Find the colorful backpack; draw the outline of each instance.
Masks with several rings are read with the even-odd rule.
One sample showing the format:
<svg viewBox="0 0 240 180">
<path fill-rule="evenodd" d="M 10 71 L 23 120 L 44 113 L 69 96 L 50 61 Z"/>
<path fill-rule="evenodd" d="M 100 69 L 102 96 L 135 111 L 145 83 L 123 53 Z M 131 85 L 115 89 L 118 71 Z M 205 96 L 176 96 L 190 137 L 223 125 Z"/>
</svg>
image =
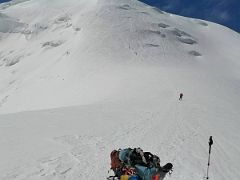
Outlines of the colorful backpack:
<svg viewBox="0 0 240 180">
<path fill-rule="evenodd" d="M 172 165 L 170 162 L 171 168 L 169 165 L 167 171 L 163 171 L 162 167 L 160 165 L 160 160 L 158 156 L 154 155 L 149 152 L 145 152 L 140 148 L 127 148 L 125 149 L 113 150 L 110 155 L 111 161 L 111 168 L 114 172 L 116 177 L 120 178 L 118 179 L 123 179 L 127 177 L 128 179 L 151 180 L 159 180 L 164 178 L 166 174 L 167 173 L 172 169 Z"/>
</svg>

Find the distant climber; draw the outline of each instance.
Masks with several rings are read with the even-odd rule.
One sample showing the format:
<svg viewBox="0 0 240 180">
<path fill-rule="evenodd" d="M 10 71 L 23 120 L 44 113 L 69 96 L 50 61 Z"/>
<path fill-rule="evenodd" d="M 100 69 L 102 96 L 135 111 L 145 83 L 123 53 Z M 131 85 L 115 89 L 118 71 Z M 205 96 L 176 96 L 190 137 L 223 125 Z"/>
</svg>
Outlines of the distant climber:
<svg viewBox="0 0 240 180">
<path fill-rule="evenodd" d="M 180 93 L 179 100 L 181 101 L 183 97 L 183 93 Z"/>
</svg>

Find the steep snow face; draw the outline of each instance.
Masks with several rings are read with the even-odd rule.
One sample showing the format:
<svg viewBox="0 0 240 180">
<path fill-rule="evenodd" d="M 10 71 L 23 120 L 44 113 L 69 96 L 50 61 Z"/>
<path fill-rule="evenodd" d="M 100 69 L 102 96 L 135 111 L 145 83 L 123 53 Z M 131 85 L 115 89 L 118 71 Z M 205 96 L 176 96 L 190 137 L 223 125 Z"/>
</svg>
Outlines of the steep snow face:
<svg viewBox="0 0 240 180">
<path fill-rule="evenodd" d="M 168 161 L 173 162 L 175 169 L 173 178 L 190 180 L 204 178 L 208 153 L 207 139 L 211 134 L 215 138 L 211 168 L 211 179 L 239 179 L 240 136 L 238 132 L 239 124 L 240 89 L 239 56 L 240 38 L 238 33 L 219 25 L 201 20 L 186 18 L 166 13 L 135 0 L 39 0 L 17 1 L 0 4 L 0 114 L 0 175 L 0 179 L 97 179 L 105 179 L 109 161 L 109 153 L 114 148 L 136 146 L 160 155 L 163 164 Z M 180 91 L 184 94 L 183 101 L 177 102 Z"/>
<path fill-rule="evenodd" d="M 180 77 L 177 71 L 183 71 L 189 76 L 187 72 L 192 71 L 193 76 L 199 76 L 199 81 L 205 81 L 202 83 L 215 84 L 209 87 L 213 94 L 220 82 L 216 82 L 216 78 L 220 81 L 224 79 L 228 86 L 235 86 L 235 82 L 229 82 L 228 79 L 238 73 L 239 63 L 237 62 L 239 43 L 239 35 L 225 28 L 214 24 L 193 19 L 187 19 L 162 12 L 137 1 L 128 1 L 81 0 L 61 1 L 33 0 L 16 4 L 1 10 L 1 49 L 0 53 L 1 61 L 1 84 L 0 88 L 1 102 L 0 112 L 5 113 L 38 109 L 42 109 L 73 105 L 89 104 L 97 102 L 134 98 L 138 99 L 139 95 L 149 99 L 147 95 L 154 96 L 161 92 L 162 87 L 149 80 L 151 76 L 158 76 L 159 83 L 167 77 L 172 78 L 172 70 L 180 81 L 185 81 L 190 77 Z M 191 82 L 190 86 L 199 90 L 200 82 L 195 84 Z M 187 85 L 179 83 L 179 90 Z M 142 90 L 141 94 L 138 89 Z"/>
</svg>

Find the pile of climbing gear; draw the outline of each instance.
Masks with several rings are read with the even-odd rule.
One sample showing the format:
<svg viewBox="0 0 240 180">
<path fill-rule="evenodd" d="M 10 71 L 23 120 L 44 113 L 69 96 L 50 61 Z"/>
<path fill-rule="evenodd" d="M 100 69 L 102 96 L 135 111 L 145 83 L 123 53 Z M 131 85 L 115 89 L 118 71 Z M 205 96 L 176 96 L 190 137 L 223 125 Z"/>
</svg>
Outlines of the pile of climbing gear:
<svg viewBox="0 0 240 180">
<path fill-rule="evenodd" d="M 114 173 L 114 176 L 111 176 L 107 179 L 112 180 L 162 180 L 168 173 L 171 174 L 172 172 L 173 165 L 170 163 L 165 164 L 167 165 L 161 166 L 160 163 L 160 159 L 157 155 L 153 155 L 153 154 L 149 152 L 145 152 L 140 148 L 127 148 L 125 149 L 113 150 L 110 155 L 111 161 L 111 169 Z"/>
</svg>

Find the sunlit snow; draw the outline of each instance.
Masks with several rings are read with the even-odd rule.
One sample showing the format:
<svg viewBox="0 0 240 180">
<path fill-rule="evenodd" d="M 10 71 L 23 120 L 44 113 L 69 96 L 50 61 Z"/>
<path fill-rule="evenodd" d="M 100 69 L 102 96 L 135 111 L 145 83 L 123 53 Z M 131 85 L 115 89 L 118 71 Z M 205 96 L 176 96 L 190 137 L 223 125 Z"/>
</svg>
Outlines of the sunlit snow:
<svg viewBox="0 0 240 180">
<path fill-rule="evenodd" d="M 135 0 L 17 0 L 0 5 L 0 180 L 104 180 L 109 174 L 111 150 L 128 147 L 140 147 L 144 150 L 159 155 L 162 165 L 170 161 L 174 166 L 173 174 L 164 179 L 183 180 L 204 179 L 206 175 L 208 155 L 208 137 L 213 136 L 214 143 L 212 149 L 210 170 L 209 175 L 211 180 L 240 180 L 240 155 L 240 110 L 240 38 L 239 34 L 225 27 L 202 20 L 187 18 L 166 13 Z M 178 101 L 179 93 L 183 93 L 183 101 Z"/>
</svg>

